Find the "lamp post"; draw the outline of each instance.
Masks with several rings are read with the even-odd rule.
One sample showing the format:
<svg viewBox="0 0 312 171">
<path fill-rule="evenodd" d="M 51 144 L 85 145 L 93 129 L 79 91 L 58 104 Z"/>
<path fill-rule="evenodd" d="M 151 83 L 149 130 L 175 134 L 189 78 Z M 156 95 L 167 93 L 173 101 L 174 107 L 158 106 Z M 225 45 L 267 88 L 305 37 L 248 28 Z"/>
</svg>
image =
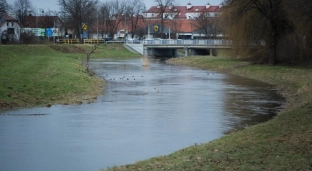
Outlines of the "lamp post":
<svg viewBox="0 0 312 171">
<path fill-rule="evenodd" d="M 170 36 L 170 26 L 169 29 L 169 39 L 171 39 Z"/>
<path fill-rule="evenodd" d="M 98 11 L 97 14 L 97 39 L 99 39 L 98 32 Z"/>
<path fill-rule="evenodd" d="M 37 10 L 36 22 L 37 34 L 37 38 L 38 36 L 37 40 L 39 41 L 39 38 L 40 34 L 38 26 L 38 16 L 40 13 L 40 9 L 43 14 L 44 12 L 44 10 L 40 8 L 38 9 Z"/>
<path fill-rule="evenodd" d="M 148 40 L 150 38 L 150 34 L 149 23 L 148 26 Z"/>
<path fill-rule="evenodd" d="M 125 35 L 129 36 L 128 35 L 127 33 L 126 35 L 127 31 L 127 27 L 128 29 L 127 24 L 127 16 L 128 10 L 127 5 L 128 1 L 126 0 L 125 0 L 124 7 L 124 13 L 125 21 L 124 25 L 125 31 Z M 126 37 L 125 38 L 126 40 Z"/>
<path fill-rule="evenodd" d="M 53 30 L 52 32 L 53 40 L 53 41 L 55 45 L 55 33 L 53 36 L 54 30 L 56 33 L 55 22 L 55 18 L 57 17 L 54 16 Z"/>
</svg>

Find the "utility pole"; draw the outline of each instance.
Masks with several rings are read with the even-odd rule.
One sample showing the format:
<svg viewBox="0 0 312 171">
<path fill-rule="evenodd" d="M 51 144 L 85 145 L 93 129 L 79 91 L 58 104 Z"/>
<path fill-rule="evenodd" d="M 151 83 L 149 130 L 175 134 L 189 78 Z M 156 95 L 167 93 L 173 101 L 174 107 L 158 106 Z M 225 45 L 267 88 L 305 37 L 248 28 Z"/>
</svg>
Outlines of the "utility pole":
<svg viewBox="0 0 312 171">
<path fill-rule="evenodd" d="M 55 43 L 55 33 L 53 36 L 54 31 L 56 31 L 55 24 L 55 15 L 54 17 L 54 24 L 52 33 L 54 45 Z"/>
<path fill-rule="evenodd" d="M 41 32 L 40 33 L 38 26 L 39 28 L 38 24 L 39 20 L 38 22 L 38 15 L 40 14 L 40 10 L 43 14 L 44 12 L 44 10 L 40 8 L 38 9 L 37 10 L 36 22 L 37 34 L 37 39 L 39 43 L 39 39 Z"/>
<path fill-rule="evenodd" d="M 98 11 L 97 14 L 97 39 L 99 39 L 98 32 Z"/>
<path fill-rule="evenodd" d="M 147 39 L 151 38 L 150 37 L 150 34 L 149 23 L 148 26 L 148 38 Z"/>
<path fill-rule="evenodd" d="M 169 29 L 169 39 L 171 39 L 170 36 L 170 26 Z"/>
</svg>

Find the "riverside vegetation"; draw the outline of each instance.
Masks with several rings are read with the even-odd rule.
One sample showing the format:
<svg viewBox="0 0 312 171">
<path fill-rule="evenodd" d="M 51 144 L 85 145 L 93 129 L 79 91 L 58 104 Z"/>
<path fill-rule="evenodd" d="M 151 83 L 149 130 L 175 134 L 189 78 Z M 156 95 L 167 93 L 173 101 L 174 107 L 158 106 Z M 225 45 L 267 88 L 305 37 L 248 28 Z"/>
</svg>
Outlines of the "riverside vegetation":
<svg viewBox="0 0 312 171">
<path fill-rule="evenodd" d="M 160 156 L 143 161 L 139 161 L 135 163 L 117 167 L 113 167 L 106 169 L 110 171 L 145 170 L 192 170 L 196 171 L 217 170 L 272 170 L 276 171 L 295 170 L 312 170 L 312 80 L 311 69 L 307 68 L 282 66 L 260 65 L 253 65 L 248 62 L 238 59 L 229 58 L 211 57 L 203 56 L 205 57 L 186 57 L 171 59 L 166 62 L 177 65 L 186 65 L 199 68 L 212 70 L 258 80 L 276 85 L 280 92 L 285 96 L 287 100 L 285 108 L 275 117 L 269 121 L 249 127 L 239 131 L 232 132 L 216 140 L 206 143 L 185 148 L 166 156 Z"/>
<path fill-rule="evenodd" d="M 81 103 L 85 101 L 91 101 L 97 98 L 103 91 L 104 81 L 97 77 L 91 76 L 87 73 L 83 63 L 86 58 L 86 52 L 93 48 L 93 45 L 60 45 L 42 44 L 40 45 L 6 45 L 0 47 L 0 110 L 4 110 L 19 107 L 44 106 L 49 106 L 57 104 L 66 104 Z M 99 46 L 91 56 L 97 58 L 115 58 L 122 59 L 132 57 L 138 57 L 138 55 L 130 52 L 120 44 L 109 45 L 104 44 Z"/>
</svg>

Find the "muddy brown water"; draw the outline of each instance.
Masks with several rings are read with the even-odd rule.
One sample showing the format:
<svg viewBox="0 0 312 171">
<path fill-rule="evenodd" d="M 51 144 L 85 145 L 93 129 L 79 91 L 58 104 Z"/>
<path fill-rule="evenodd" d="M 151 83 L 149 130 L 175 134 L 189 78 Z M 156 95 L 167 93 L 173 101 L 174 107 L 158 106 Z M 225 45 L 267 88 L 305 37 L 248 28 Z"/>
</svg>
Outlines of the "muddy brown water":
<svg viewBox="0 0 312 171">
<path fill-rule="evenodd" d="M 105 79 L 108 84 L 104 95 L 99 97 L 95 103 L 78 105 L 43 107 L 7 111 L 0 114 L 0 170 L 11 171 L 21 170 L 26 171 L 42 170 L 49 171 L 63 170 L 90 171 L 117 165 L 122 165 L 157 156 L 169 154 L 184 147 L 211 141 L 220 137 L 233 128 L 244 127 L 268 120 L 276 113 L 283 102 L 283 98 L 277 94 L 276 90 L 270 85 L 243 78 L 185 67 L 165 64 L 159 61 L 135 59 L 126 61 L 114 61 L 104 60 L 92 61 L 91 67 L 97 75 Z"/>
</svg>

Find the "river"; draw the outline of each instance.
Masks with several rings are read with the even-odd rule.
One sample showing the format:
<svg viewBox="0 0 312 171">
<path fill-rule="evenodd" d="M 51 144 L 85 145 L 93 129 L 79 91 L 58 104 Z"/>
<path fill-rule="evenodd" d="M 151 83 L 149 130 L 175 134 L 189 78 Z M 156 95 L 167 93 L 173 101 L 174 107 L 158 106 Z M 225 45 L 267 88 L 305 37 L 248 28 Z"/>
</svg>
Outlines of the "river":
<svg viewBox="0 0 312 171">
<path fill-rule="evenodd" d="M 278 111 L 283 99 L 277 93 L 273 86 L 256 81 L 228 75 L 181 66 L 168 65 L 158 60 L 143 61 L 138 59 L 124 61 L 104 60 L 95 60 L 91 62 L 91 67 L 97 75 L 106 80 L 107 86 L 103 94 L 93 103 L 86 103 L 79 105 L 58 105 L 50 107 L 39 107 L 7 111 L 0 113 L 0 171 L 32 171 L 36 170 L 53 171 L 62 170 L 71 171 L 92 171 L 117 165 L 122 165 L 157 156 L 169 154 L 182 148 L 196 144 L 205 143 L 223 136 L 225 132 L 238 127 L 245 127 L 267 120 Z"/>
</svg>

